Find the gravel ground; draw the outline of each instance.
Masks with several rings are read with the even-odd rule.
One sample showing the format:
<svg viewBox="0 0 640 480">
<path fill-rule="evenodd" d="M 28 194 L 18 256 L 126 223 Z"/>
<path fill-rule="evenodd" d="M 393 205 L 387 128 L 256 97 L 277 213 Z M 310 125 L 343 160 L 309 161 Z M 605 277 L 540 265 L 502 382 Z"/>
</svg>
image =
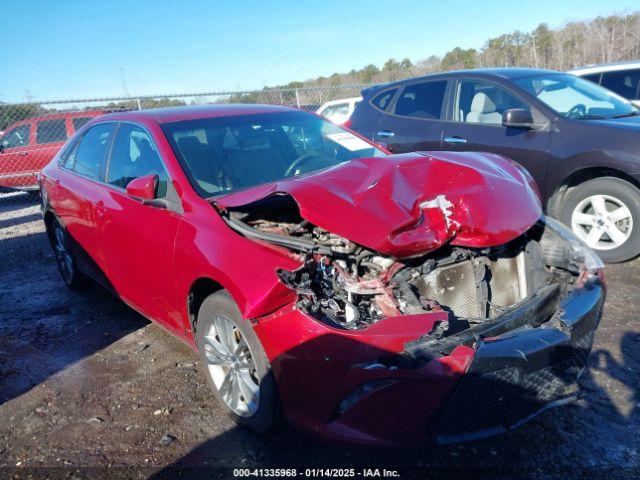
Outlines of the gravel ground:
<svg viewBox="0 0 640 480">
<path fill-rule="evenodd" d="M 61 281 L 46 239 L 39 208 L 22 194 L 0 199 L 0 477 L 92 478 L 97 477 L 165 478 L 232 477 L 232 468 L 277 467 L 356 467 L 357 476 L 364 468 L 397 469 L 403 478 L 447 477 L 482 474 L 507 478 L 526 476 L 540 478 L 638 478 L 640 474 L 640 261 L 608 266 L 609 294 L 603 320 L 597 335 L 588 371 L 581 377 L 582 397 L 574 404 L 546 412 L 518 430 L 495 438 L 451 446 L 422 446 L 409 449 L 379 450 L 321 444 L 285 426 L 264 438 L 234 426 L 213 401 L 196 355 L 186 346 L 124 305 L 120 300 L 97 287 L 82 295 L 71 293 Z"/>
</svg>

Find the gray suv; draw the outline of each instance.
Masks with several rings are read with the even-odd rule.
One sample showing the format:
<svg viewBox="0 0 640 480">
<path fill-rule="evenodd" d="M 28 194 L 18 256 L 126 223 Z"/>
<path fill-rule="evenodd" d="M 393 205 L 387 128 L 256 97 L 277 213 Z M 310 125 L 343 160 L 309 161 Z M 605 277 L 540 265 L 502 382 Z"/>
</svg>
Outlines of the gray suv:
<svg viewBox="0 0 640 480">
<path fill-rule="evenodd" d="M 626 261 L 640 254 L 640 111 L 625 99 L 598 85 L 570 74 L 535 69 L 497 68 L 442 73 L 369 88 L 362 92 L 364 99 L 351 117 L 350 128 L 397 153 L 426 150 L 485 151 L 501 154 L 523 164 L 537 182 L 547 213 L 563 221 L 607 262 Z"/>
</svg>

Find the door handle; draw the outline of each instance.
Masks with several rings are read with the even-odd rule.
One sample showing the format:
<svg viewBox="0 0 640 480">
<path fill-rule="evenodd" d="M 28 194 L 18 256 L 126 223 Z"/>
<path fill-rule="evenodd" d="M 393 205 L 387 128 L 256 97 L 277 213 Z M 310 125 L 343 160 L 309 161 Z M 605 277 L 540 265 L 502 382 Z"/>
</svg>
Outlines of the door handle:
<svg viewBox="0 0 640 480">
<path fill-rule="evenodd" d="M 394 132 L 388 131 L 389 130 L 384 130 L 382 131 L 378 131 L 376 135 L 378 137 L 385 138 L 389 138 L 394 136 L 395 135 Z"/>
<path fill-rule="evenodd" d="M 453 136 L 451 137 L 446 137 L 444 138 L 444 142 L 451 144 L 463 144 L 467 143 L 467 139 L 457 136 Z"/>
</svg>

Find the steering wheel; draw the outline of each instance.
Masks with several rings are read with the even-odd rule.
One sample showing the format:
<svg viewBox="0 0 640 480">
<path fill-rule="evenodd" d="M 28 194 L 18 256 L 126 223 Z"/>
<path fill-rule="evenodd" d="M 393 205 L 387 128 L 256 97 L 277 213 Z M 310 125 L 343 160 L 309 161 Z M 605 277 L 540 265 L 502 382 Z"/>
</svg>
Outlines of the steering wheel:
<svg viewBox="0 0 640 480">
<path fill-rule="evenodd" d="M 566 116 L 572 118 L 576 118 L 575 115 L 579 113 L 579 118 L 585 115 L 587 110 L 585 105 L 580 103 L 575 105 L 571 108 L 569 110 L 566 114 Z"/>
<path fill-rule="evenodd" d="M 320 157 L 320 153 L 313 151 L 302 154 L 296 158 L 290 165 L 287 169 L 284 174 L 285 177 L 289 177 L 293 172 L 295 172 L 297 168 L 307 162 L 311 159 Z"/>
</svg>

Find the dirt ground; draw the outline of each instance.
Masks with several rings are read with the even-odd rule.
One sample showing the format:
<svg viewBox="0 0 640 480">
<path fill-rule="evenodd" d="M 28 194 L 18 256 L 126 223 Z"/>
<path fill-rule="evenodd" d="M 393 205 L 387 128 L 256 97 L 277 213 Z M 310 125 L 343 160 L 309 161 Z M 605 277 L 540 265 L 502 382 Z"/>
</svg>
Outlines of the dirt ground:
<svg viewBox="0 0 640 480">
<path fill-rule="evenodd" d="M 237 427 L 225 417 L 210 393 L 196 355 L 187 347 L 98 287 L 81 296 L 68 291 L 60 278 L 46 238 L 38 205 L 18 194 L 10 198 L 0 198 L 0 477 L 92 478 L 96 476 L 126 478 L 211 478 L 232 477 L 234 468 L 354 467 L 359 474 L 363 468 L 397 470 L 402 478 L 427 478 L 483 474 L 489 476 L 547 478 L 639 478 L 640 470 L 640 260 L 607 268 L 609 296 L 588 369 L 581 378 L 582 396 L 575 404 L 547 411 L 518 430 L 495 438 L 451 446 L 426 445 L 409 449 L 381 450 L 321 444 L 286 426 L 264 438 Z"/>
</svg>

